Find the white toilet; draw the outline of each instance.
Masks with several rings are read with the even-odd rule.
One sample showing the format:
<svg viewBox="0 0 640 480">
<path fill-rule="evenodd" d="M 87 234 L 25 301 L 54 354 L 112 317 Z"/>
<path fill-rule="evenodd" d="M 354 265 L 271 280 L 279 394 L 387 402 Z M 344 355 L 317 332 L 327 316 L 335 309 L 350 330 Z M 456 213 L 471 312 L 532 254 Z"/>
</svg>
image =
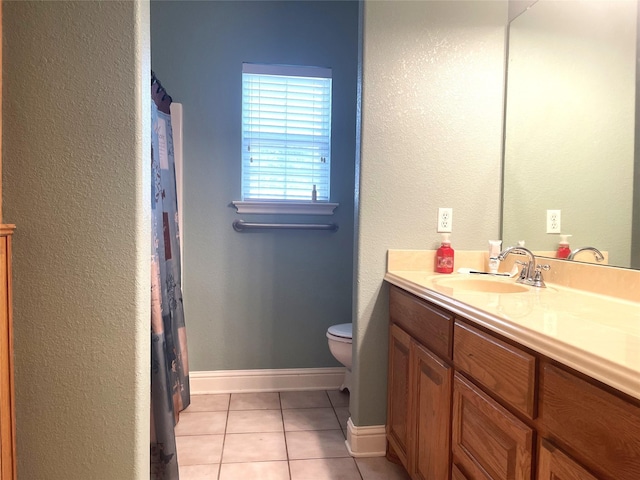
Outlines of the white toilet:
<svg viewBox="0 0 640 480">
<path fill-rule="evenodd" d="M 344 381 L 340 388 L 341 391 L 345 389 L 351 391 L 352 348 L 352 323 L 347 323 L 330 326 L 325 335 L 327 336 L 329 348 L 333 356 L 342 364 L 346 367 L 346 371 Z"/>
</svg>

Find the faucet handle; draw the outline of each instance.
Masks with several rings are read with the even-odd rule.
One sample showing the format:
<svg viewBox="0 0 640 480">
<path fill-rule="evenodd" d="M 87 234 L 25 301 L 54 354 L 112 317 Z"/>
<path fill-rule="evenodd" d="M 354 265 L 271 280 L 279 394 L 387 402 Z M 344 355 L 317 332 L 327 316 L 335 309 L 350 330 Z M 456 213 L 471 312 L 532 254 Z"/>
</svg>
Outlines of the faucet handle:
<svg viewBox="0 0 640 480">
<path fill-rule="evenodd" d="M 517 260 L 513 263 L 523 266 L 522 267 L 518 280 L 515 282 L 519 283 L 523 283 L 527 280 L 529 273 L 528 271 L 529 263 L 524 261 Z"/>
<path fill-rule="evenodd" d="M 542 275 L 542 271 L 548 271 L 551 269 L 550 265 L 546 264 L 541 264 L 543 265 L 537 265 L 535 271 L 535 273 L 533 277 L 533 286 L 538 287 L 545 288 L 546 286 Z"/>
</svg>

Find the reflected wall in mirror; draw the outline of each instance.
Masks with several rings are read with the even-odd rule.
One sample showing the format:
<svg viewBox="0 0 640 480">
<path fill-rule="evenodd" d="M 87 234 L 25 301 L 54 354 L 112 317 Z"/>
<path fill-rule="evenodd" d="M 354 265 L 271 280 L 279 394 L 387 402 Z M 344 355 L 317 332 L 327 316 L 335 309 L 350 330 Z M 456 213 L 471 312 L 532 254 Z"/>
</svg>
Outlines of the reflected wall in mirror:
<svg viewBox="0 0 640 480">
<path fill-rule="evenodd" d="M 507 74 L 502 232 L 503 246 L 514 245 L 520 240 L 526 240 L 526 246 L 535 251 L 556 251 L 560 235 L 546 233 L 546 210 L 561 210 L 561 233 L 571 234 L 570 247 L 594 246 L 608 253 L 610 265 L 640 268 L 640 225 L 633 223 L 634 173 L 638 176 L 640 164 L 635 158 L 637 35 L 638 5 L 636 0 L 539 0 L 510 22 Z M 636 204 L 640 195 L 636 192 Z"/>
</svg>

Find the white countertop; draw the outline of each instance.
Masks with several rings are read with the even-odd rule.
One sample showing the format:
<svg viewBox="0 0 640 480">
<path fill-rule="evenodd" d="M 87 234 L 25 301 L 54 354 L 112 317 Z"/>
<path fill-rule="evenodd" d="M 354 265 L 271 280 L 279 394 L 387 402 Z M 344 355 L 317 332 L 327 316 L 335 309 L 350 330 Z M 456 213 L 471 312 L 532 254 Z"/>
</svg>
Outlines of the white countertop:
<svg viewBox="0 0 640 480">
<path fill-rule="evenodd" d="M 461 277 L 476 279 L 484 275 L 462 274 L 447 275 L 424 271 L 389 271 L 384 278 L 388 282 L 545 355 L 634 397 L 640 399 L 640 303 L 592 293 L 547 283 L 547 288 L 526 287 L 526 291 L 521 293 L 483 293 L 437 285 L 439 280 Z M 491 277 L 491 281 L 514 283 L 515 278 Z"/>
</svg>

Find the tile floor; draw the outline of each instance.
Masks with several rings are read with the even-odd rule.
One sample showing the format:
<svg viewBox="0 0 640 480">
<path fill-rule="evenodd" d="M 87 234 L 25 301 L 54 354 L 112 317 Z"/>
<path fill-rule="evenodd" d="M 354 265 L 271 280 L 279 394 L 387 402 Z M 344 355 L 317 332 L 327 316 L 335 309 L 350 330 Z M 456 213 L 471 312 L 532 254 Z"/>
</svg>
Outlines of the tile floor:
<svg viewBox="0 0 640 480">
<path fill-rule="evenodd" d="M 192 395 L 191 404 L 181 415 L 176 430 L 176 437 L 181 480 L 409 480 L 408 476 L 401 467 L 389 462 L 383 457 L 354 459 L 349 455 L 345 445 L 349 395 L 336 390 L 270 393 L 253 393 L 210 395 Z"/>
</svg>

